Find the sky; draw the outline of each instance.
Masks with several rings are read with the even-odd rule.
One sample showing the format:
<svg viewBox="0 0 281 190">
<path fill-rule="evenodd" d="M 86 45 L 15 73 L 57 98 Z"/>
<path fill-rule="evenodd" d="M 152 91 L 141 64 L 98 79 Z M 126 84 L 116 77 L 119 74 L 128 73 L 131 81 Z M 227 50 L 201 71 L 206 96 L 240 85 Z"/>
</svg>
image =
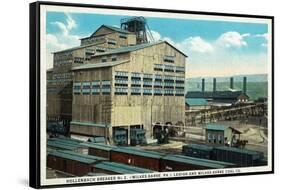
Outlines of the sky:
<svg viewBox="0 0 281 190">
<path fill-rule="evenodd" d="M 186 62 L 186 77 L 229 76 L 245 74 L 267 74 L 268 54 L 268 28 L 267 24 L 255 23 L 249 23 L 222 21 L 199 20 L 185 19 L 166 18 L 146 17 L 147 22 L 154 39 L 155 40 L 165 40 L 172 44 L 188 55 Z M 125 16 L 113 15 L 106 15 L 83 13 L 48 12 L 46 21 L 47 57 L 48 68 L 52 67 L 53 60 L 52 53 L 53 52 L 77 46 L 80 44 L 79 39 L 91 35 L 97 28 L 103 24 L 115 26 L 120 26 L 120 20 Z"/>
</svg>

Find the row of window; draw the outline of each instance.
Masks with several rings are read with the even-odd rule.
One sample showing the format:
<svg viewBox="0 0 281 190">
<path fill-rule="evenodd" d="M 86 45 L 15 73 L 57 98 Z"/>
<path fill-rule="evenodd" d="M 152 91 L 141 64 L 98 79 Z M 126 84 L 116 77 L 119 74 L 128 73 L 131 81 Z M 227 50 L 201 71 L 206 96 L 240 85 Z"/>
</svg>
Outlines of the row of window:
<svg viewBox="0 0 281 190">
<path fill-rule="evenodd" d="M 156 75 L 144 73 L 138 73 L 135 72 L 131 73 L 131 78 L 132 82 L 134 79 L 135 81 L 143 79 L 145 81 L 153 81 L 153 78 L 156 81 L 163 81 L 161 80 L 168 81 L 176 81 L 178 83 L 184 83 L 185 79 L 184 77 L 171 76 L 163 75 L 165 76 L 160 75 Z M 115 79 L 121 79 L 128 80 L 129 74 L 129 72 L 117 71 L 115 73 Z"/>
<path fill-rule="evenodd" d="M 180 66 L 167 65 L 163 64 L 154 64 L 154 70 L 157 71 L 171 72 L 184 73 L 185 73 L 185 68 Z"/>
<path fill-rule="evenodd" d="M 131 88 L 131 95 L 142 95 L 140 94 L 147 95 L 153 95 L 153 94 L 157 96 L 158 95 L 163 96 L 161 95 L 168 96 L 184 96 L 184 90 L 171 90 L 154 89 L 154 90 L 150 88 Z M 75 95 L 79 95 L 81 94 L 86 95 L 91 94 L 96 95 L 100 95 L 100 93 L 104 95 L 108 95 L 111 93 L 111 89 L 107 87 L 97 88 L 98 87 L 90 88 L 87 86 L 83 86 L 81 90 L 81 86 L 77 86 L 77 85 L 73 87 L 73 92 Z M 128 88 L 120 87 L 116 87 L 114 93 L 117 95 L 127 95 L 128 93 Z"/>
</svg>

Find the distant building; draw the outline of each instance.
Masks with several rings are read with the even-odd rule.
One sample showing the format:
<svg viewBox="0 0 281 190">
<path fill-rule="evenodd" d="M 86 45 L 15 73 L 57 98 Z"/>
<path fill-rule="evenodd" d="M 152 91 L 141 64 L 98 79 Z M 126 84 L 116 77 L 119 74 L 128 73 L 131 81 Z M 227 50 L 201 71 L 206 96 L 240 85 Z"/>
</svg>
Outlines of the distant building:
<svg viewBox="0 0 281 190">
<path fill-rule="evenodd" d="M 188 111 L 196 111 L 208 109 L 210 108 L 210 105 L 209 105 L 207 100 L 203 98 L 187 98 L 185 99 L 186 109 Z"/>
<path fill-rule="evenodd" d="M 240 138 L 241 131 L 237 130 L 232 127 L 224 125 L 212 124 L 208 124 L 205 128 L 205 134 L 206 144 L 211 145 L 217 146 L 221 146 L 226 145 L 231 146 L 237 142 Z"/>
<path fill-rule="evenodd" d="M 216 106 L 229 106 L 233 104 L 241 103 L 245 103 L 249 101 L 249 97 L 246 93 L 246 77 L 244 77 L 243 82 L 243 91 L 239 90 L 234 90 L 233 87 L 233 79 L 231 76 L 230 81 L 230 90 L 221 91 L 217 91 L 216 88 L 216 80 L 214 77 L 213 87 L 213 91 L 205 91 L 205 79 L 202 79 L 202 91 L 188 91 L 186 95 L 187 100 L 188 99 L 204 99 L 208 101 L 209 105 Z"/>
</svg>

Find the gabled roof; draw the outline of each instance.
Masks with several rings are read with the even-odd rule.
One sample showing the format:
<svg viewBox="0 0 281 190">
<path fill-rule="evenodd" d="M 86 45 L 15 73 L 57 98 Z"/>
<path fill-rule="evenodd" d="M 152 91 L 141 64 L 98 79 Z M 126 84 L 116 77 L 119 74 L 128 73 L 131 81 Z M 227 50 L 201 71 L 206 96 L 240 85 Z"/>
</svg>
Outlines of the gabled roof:
<svg viewBox="0 0 281 190">
<path fill-rule="evenodd" d="M 159 41 L 148 43 L 141 44 L 130 46 L 123 47 L 114 49 L 101 53 L 95 55 L 94 57 L 96 56 L 100 56 L 112 54 L 117 54 L 122 53 L 131 52 L 146 48 L 152 46 L 157 45 L 163 43 L 165 43 L 169 45 L 173 48 L 175 49 L 186 57 L 188 57 L 187 55 L 169 43 L 170 42 L 164 41 L 160 41 L 159 39 Z"/>
<path fill-rule="evenodd" d="M 86 39 L 91 37 L 95 35 L 100 29 L 104 27 L 114 32 L 125 33 L 123 34 L 128 34 L 132 33 L 128 31 L 115 26 L 106 25 L 102 25 L 94 32 L 93 33 L 93 34 L 88 37 L 82 38 L 79 40 L 84 39 Z"/>
<path fill-rule="evenodd" d="M 73 67 L 72 68 L 73 71 L 82 70 L 84 70 L 96 68 L 109 67 L 118 65 L 124 63 L 129 62 L 129 60 L 123 60 L 119 61 L 108 62 L 92 63 L 79 66 Z M 74 122 L 70 122 L 73 124 L 77 124 L 77 121 L 76 123 Z M 81 122 L 80 124 L 82 125 Z"/>
<path fill-rule="evenodd" d="M 207 124 L 209 125 L 205 126 L 205 129 L 210 130 L 214 130 L 225 131 L 228 127 L 229 129 L 229 126 L 214 124 Z"/>
<path fill-rule="evenodd" d="M 208 105 L 208 103 L 206 99 L 200 98 L 186 98 L 185 101 L 186 104 L 190 106 L 204 106 Z"/>
</svg>

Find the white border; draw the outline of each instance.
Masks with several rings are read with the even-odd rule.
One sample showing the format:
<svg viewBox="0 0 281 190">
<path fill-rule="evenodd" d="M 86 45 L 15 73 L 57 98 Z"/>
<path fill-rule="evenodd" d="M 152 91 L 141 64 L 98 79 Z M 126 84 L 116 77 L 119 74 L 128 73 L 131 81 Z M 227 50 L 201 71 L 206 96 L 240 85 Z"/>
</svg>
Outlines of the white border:
<svg viewBox="0 0 281 190">
<path fill-rule="evenodd" d="M 259 23 L 268 24 L 268 32 L 269 36 L 268 41 L 268 98 L 268 139 L 268 155 L 269 161 L 268 166 L 260 167 L 236 168 L 228 169 L 204 170 L 177 172 L 167 172 L 155 173 L 161 176 L 154 178 L 150 176 L 142 179 L 152 179 L 167 178 L 193 176 L 204 176 L 208 175 L 213 176 L 221 174 L 222 171 L 223 174 L 244 173 L 249 173 L 271 171 L 272 169 L 271 157 L 272 153 L 272 146 L 271 142 L 272 136 L 272 120 L 271 122 L 272 115 L 271 111 L 272 107 L 272 93 L 271 89 L 272 75 L 271 77 L 272 69 L 272 51 L 271 46 L 272 42 L 271 29 L 272 24 L 270 19 L 250 18 L 226 16 L 204 15 L 173 13 L 167 13 L 148 11 L 121 10 L 98 8 L 90 8 L 66 6 L 46 5 L 40 5 L 40 70 L 40 93 L 41 100 L 40 113 L 41 113 L 40 118 L 41 132 L 40 136 L 41 142 L 40 147 L 41 151 L 40 154 L 41 158 L 40 163 L 41 172 L 40 177 L 41 181 L 41 185 L 55 185 L 74 184 L 85 183 L 85 180 L 90 180 L 86 183 L 113 181 L 108 178 L 100 181 L 101 177 L 82 177 L 70 178 L 46 179 L 46 106 L 46 72 L 47 68 L 46 57 L 46 15 L 47 11 L 51 11 L 75 13 L 109 14 L 113 15 L 136 16 L 154 17 L 171 18 L 186 19 L 216 21 L 255 23 Z M 124 181 L 133 180 L 133 177 L 139 177 L 145 174 L 136 174 L 134 175 L 111 175 L 109 176 L 115 178 L 114 181 Z M 81 180 L 83 182 L 78 182 L 77 180 Z M 206 174 L 201 174 L 200 172 L 204 173 Z M 206 172 L 210 172 L 207 175 Z"/>
</svg>

